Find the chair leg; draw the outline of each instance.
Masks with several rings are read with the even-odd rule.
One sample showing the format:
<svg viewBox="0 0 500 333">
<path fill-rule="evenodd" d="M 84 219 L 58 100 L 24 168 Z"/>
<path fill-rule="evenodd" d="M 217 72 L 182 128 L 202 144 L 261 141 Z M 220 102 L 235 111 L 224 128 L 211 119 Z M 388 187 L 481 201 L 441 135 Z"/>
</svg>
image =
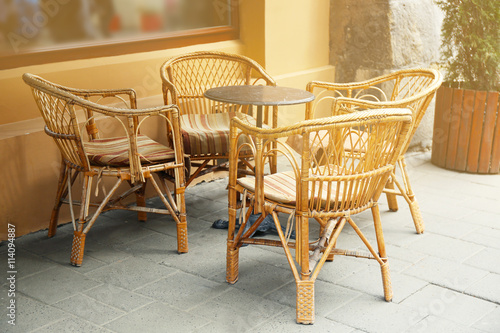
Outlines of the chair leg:
<svg viewBox="0 0 500 333">
<path fill-rule="evenodd" d="M 338 222 L 335 226 L 334 230 L 332 232 L 329 241 L 328 239 L 328 243 L 329 243 L 333 241 L 333 248 L 335 248 L 337 244 L 337 241 L 338 237 L 335 237 L 336 232 L 340 225 Z M 334 260 L 334 255 L 335 254 L 331 253 L 327 256 L 326 261 L 331 262 Z M 343 226 L 342 227 L 343 229 Z M 323 230 L 322 231 L 323 233 Z"/>
<path fill-rule="evenodd" d="M 74 231 L 73 243 L 72 244 L 71 256 L 70 260 L 71 264 L 78 267 L 82 265 L 86 235 L 81 231 Z"/>
<path fill-rule="evenodd" d="M 317 219 L 320 225 L 320 227 L 319 234 L 321 239 L 321 235 L 323 235 L 325 228 L 325 227 L 322 223 L 320 219 Z M 332 253 L 330 253 L 327 257 L 326 261 L 328 262 L 332 262 L 334 259 L 334 254 Z M 331 241 L 331 237 L 325 245 L 326 248 L 327 244 Z M 334 244 L 333 247 L 336 247 L 336 240 L 334 240 Z M 333 234 L 332 232 L 332 236 L 333 238 Z"/>
<path fill-rule="evenodd" d="M 334 258 L 334 254 L 332 253 L 330 253 L 327 257 L 326 261 L 329 262 L 333 262 Z M 334 249 L 336 246 L 336 242 L 335 240 L 333 247 L 334 245 Z"/>
<path fill-rule="evenodd" d="M 84 180 L 82 191 L 80 213 L 77 228 L 74 232 L 70 261 L 71 265 L 77 266 L 81 266 L 83 261 L 84 251 L 86 236 L 86 232 L 84 231 L 85 223 L 87 222 L 86 217 L 87 216 L 90 203 L 90 195 L 92 184 L 92 176 L 85 175 Z"/>
<path fill-rule="evenodd" d="M 422 217 L 418 203 L 412 190 L 409 177 L 407 171 L 406 164 L 404 156 L 398 161 L 400 167 L 404 183 L 406 194 L 405 198 L 408 202 L 410 210 L 412 216 L 416 231 L 419 234 L 423 233 L 425 229 L 425 225 Z"/>
<path fill-rule="evenodd" d="M 135 192 L 136 198 L 136 203 L 138 207 L 146 207 L 145 193 L 146 187 L 147 182 L 145 182 L 139 190 Z M 145 212 L 138 212 L 138 220 L 141 222 L 146 222 L 147 220 L 147 213 Z"/>
<path fill-rule="evenodd" d="M 177 224 L 177 239 L 178 253 L 188 253 L 188 235 L 187 220 L 185 198 L 185 188 L 182 180 L 182 185 L 178 180 L 180 177 L 180 173 L 182 170 L 178 174 L 175 185 L 176 186 L 175 193 L 175 203 L 179 212 L 178 217 L 179 222 Z M 167 196 L 170 192 L 166 186 Z"/>
<path fill-rule="evenodd" d="M 414 197 L 413 196 L 413 201 L 409 204 L 410 210 L 414 223 L 416 231 L 419 235 L 423 233 L 425 229 L 425 225 L 422 217 L 418 203 Z"/>
<path fill-rule="evenodd" d="M 186 214 L 181 214 L 179 220 L 180 218 L 180 222 L 176 224 L 177 230 L 177 249 L 178 253 L 187 253 L 188 251 L 188 231 L 187 227 Z"/>
<path fill-rule="evenodd" d="M 391 281 L 389 265 L 386 261 L 381 267 L 382 279 L 383 283 L 383 287 L 385 300 L 389 302 L 392 300 L 393 296 L 392 285 Z"/>
<path fill-rule="evenodd" d="M 188 176 L 186 182 L 185 186 L 188 187 L 191 182 L 200 175 L 200 174 L 210 161 L 211 160 L 205 160 L 201 165 L 197 167 L 197 168 L 193 174 Z M 190 165 L 189 170 L 190 173 L 191 171 L 192 165 Z"/>
<path fill-rule="evenodd" d="M 226 281 L 231 284 L 233 284 L 237 282 L 239 275 L 239 248 L 235 248 L 233 241 L 228 241 L 227 249 L 226 276 Z"/>
<path fill-rule="evenodd" d="M 306 280 L 300 280 L 296 282 L 296 322 L 302 324 L 313 324 L 315 319 L 314 310 L 314 281 Z"/>
<path fill-rule="evenodd" d="M 59 178 L 57 191 L 55 200 L 49 224 L 48 233 L 48 238 L 55 236 L 57 230 L 58 218 L 59 213 L 62 202 L 63 197 L 66 190 L 67 179 L 69 175 L 69 170 L 64 161 L 61 161 L 60 173 Z"/>
<path fill-rule="evenodd" d="M 397 197 L 395 194 L 388 193 L 386 194 L 388 205 L 390 210 L 395 212 L 396 211 L 398 210 L 398 206 Z M 394 190 L 395 188 L 395 186 L 394 181 L 392 177 L 389 177 L 385 187 L 386 188 L 390 190 Z"/>
<path fill-rule="evenodd" d="M 385 247 L 385 243 L 382 229 L 381 222 L 379 207 L 378 205 L 375 205 L 371 208 L 373 217 L 374 223 L 377 242 L 378 250 L 381 261 L 381 269 L 383 285 L 384 295 L 386 301 L 391 301 L 393 297 L 393 293 L 391 283 L 389 264 L 387 260 L 387 256 Z"/>
<path fill-rule="evenodd" d="M 235 228 L 237 216 L 237 199 L 239 194 L 234 188 L 230 187 L 228 191 L 228 209 L 229 221 L 227 243 L 226 266 L 226 281 L 231 284 L 233 284 L 237 282 L 239 275 L 239 248 L 235 242 Z"/>
<path fill-rule="evenodd" d="M 165 194 L 161 190 L 151 174 L 149 180 L 165 206 L 176 223 L 177 235 L 177 249 L 178 253 L 188 253 L 188 234 L 185 203 L 185 188 L 181 184 L 181 180 L 179 180 L 182 171 L 177 168 L 175 171 L 175 200 L 172 196 L 165 181 L 166 179 L 163 174 L 159 174 L 159 180 Z"/>
</svg>

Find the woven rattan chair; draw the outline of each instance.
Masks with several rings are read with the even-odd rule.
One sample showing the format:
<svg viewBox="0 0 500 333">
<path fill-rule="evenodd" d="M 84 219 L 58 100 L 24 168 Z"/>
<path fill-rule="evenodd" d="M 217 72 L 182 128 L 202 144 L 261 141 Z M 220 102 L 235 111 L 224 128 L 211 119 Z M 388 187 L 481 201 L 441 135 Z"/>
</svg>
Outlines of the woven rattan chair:
<svg viewBox="0 0 500 333">
<path fill-rule="evenodd" d="M 423 233 L 425 228 L 418 203 L 412 190 L 404 156 L 410 144 L 411 139 L 415 133 L 429 105 L 442 81 L 441 73 L 432 69 L 408 69 L 398 71 L 365 81 L 348 83 L 331 83 L 314 81 L 308 84 L 307 90 L 315 94 L 317 103 L 313 105 L 309 103 L 306 108 L 306 119 L 315 119 L 315 111 L 326 107 L 328 115 L 335 115 L 345 112 L 359 111 L 368 109 L 391 108 L 408 108 L 412 110 L 413 116 L 413 121 L 410 131 L 410 135 L 398 160 L 397 165 L 400 172 L 393 172 L 387 183 L 385 190 L 390 210 L 397 211 L 398 207 L 396 196 L 402 196 L 408 203 L 417 233 Z"/>
<path fill-rule="evenodd" d="M 412 120 L 409 109 L 385 109 L 362 112 L 304 121 L 291 126 L 272 129 L 262 129 L 244 124 L 238 119 L 232 120 L 231 135 L 231 149 L 229 183 L 229 225 L 227 245 L 227 262 L 226 281 L 233 284 L 238 280 L 239 250 L 243 244 L 265 245 L 283 247 L 296 282 L 296 319 L 298 323 L 314 323 L 314 283 L 325 261 L 333 255 L 349 255 L 377 260 L 381 267 L 385 300 L 390 301 L 392 297 L 389 269 L 377 202 L 404 146 Z M 369 253 L 336 249 L 335 244 L 345 222 L 349 223 L 368 249 Z M 274 142 L 278 145 L 276 149 L 287 158 L 291 165 L 291 171 L 280 171 L 265 176 L 263 172 L 267 146 L 272 146 Z M 371 208 L 375 228 L 378 250 L 371 245 L 351 216 Z M 242 177 L 233 162 L 246 144 L 253 151 L 255 158 L 255 176 Z M 270 213 L 280 239 L 258 238 L 252 236 L 262 221 L 266 220 Z M 299 158 L 282 139 L 294 135 L 303 136 Z M 289 218 L 286 227 L 281 225 L 277 213 L 283 213 L 295 218 L 295 242 L 290 239 L 293 219 Z M 310 239 L 309 220 L 316 220 L 321 226 L 320 238 Z M 253 138 L 250 143 L 238 144 L 239 136 Z M 262 213 L 255 222 L 248 222 L 252 216 Z M 242 206 L 240 216 L 241 223 L 237 225 L 238 208 Z M 242 205 L 237 202 L 239 195 L 244 198 Z M 361 129 L 365 134 L 359 136 Z"/>
<path fill-rule="evenodd" d="M 229 157 L 229 126 L 231 118 L 236 117 L 251 123 L 256 123 L 252 112 L 249 107 L 212 101 L 204 97 L 204 92 L 211 88 L 223 86 L 246 85 L 276 85 L 274 80 L 270 77 L 258 63 L 246 57 L 219 52 L 194 52 L 169 59 L 163 65 L 160 72 L 163 85 L 164 102 L 167 105 L 172 103 L 178 105 L 181 113 L 181 130 L 184 148 L 184 152 L 190 156 L 191 163 L 196 169 L 187 181 L 187 186 L 197 177 L 222 168 L 228 168 L 225 162 Z M 263 107 L 263 120 L 265 125 L 276 127 L 277 123 L 277 107 Z M 241 160 L 247 168 L 252 168 L 242 153 Z M 275 170 L 276 159 L 272 157 L 270 161 L 272 170 Z"/>
<path fill-rule="evenodd" d="M 32 89 L 34 98 L 46 123 L 45 132 L 54 139 L 62 155 L 62 165 L 55 203 L 49 226 L 49 237 L 55 236 L 60 207 L 64 203 L 69 203 L 74 229 L 74 234 L 71 255 L 71 264 L 79 267 L 82 263 L 86 236 L 101 212 L 112 209 L 122 209 L 138 211 L 140 220 L 145 220 L 147 212 L 171 215 L 177 226 L 177 249 L 179 253 L 188 252 L 186 215 L 184 198 L 185 180 L 184 157 L 180 140 L 178 108 L 174 105 L 145 109 L 136 109 L 136 95 L 132 89 L 110 90 L 83 90 L 64 87 L 47 81 L 35 75 L 24 74 L 23 79 Z M 139 128 L 146 119 L 152 117 L 165 120 L 175 146 L 171 147 L 159 143 L 140 133 Z M 147 182 L 151 183 L 165 206 L 165 209 L 147 208 L 144 193 Z M 92 181 L 97 178 L 96 190 L 110 178 L 116 180 L 106 192 L 104 188 L 103 200 L 91 200 Z M 129 99 L 132 108 L 119 108 L 101 105 L 89 100 L 112 97 L 128 105 L 125 98 Z M 81 201 L 73 201 L 71 188 L 79 175 L 83 176 L 83 185 Z M 118 127 L 124 135 L 117 137 L 103 137 L 103 132 L 109 132 L 113 127 Z M 134 207 L 121 202 L 134 193 L 138 204 Z M 81 205 L 79 216 L 75 221 L 73 205 Z M 129 184 L 124 193 L 118 195 L 120 186 L 124 182 Z M 174 183 L 174 196 L 168 188 L 166 181 Z M 90 207 L 97 207 L 93 214 L 89 215 Z M 159 183 L 152 177 L 155 173 L 158 177 Z"/>
</svg>

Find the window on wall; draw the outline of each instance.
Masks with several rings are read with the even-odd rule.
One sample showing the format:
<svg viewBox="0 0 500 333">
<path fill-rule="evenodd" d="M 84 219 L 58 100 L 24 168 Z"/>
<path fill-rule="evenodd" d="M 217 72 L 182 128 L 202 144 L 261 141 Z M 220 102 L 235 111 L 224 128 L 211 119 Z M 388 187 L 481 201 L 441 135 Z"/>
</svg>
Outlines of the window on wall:
<svg viewBox="0 0 500 333">
<path fill-rule="evenodd" d="M 237 7 L 237 0 L 0 0 L 0 69 L 50 62 L 156 50 L 238 38 Z"/>
</svg>

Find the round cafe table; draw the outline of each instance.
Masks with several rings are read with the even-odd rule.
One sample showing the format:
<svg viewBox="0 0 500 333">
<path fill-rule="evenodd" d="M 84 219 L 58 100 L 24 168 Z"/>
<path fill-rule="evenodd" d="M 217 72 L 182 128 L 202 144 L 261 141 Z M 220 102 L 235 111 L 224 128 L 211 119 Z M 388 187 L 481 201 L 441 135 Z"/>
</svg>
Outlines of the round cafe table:
<svg viewBox="0 0 500 333">
<path fill-rule="evenodd" d="M 237 86 L 225 86 L 208 89 L 204 94 L 206 98 L 220 102 L 242 105 L 253 105 L 257 106 L 257 114 L 256 125 L 262 128 L 263 106 L 271 106 L 290 105 L 306 103 L 314 100 L 315 96 L 310 92 L 300 89 L 278 86 L 243 85 Z"/>
</svg>

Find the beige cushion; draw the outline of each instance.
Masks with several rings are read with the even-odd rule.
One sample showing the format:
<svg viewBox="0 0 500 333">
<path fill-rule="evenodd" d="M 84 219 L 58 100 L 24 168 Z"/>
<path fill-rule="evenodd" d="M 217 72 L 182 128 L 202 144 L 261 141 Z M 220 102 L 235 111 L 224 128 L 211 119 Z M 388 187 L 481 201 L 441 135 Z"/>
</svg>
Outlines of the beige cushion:
<svg viewBox="0 0 500 333">
<path fill-rule="evenodd" d="M 296 188 L 297 186 L 294 171 L 288 171 L 264 176 L 264 196 L 268 199 L 280 203 L 294 205 L 296 204 Z M 330 197 L 328 197 L 329 193 L 325 182 L 321 190 L 318 189 L 319 182 L 316 182 L 316 187 L 314 195 L 311 188 L 309 190 L 309 199 L 315 198 L 313 199 L 316 201 L 321 198 L 321 205 L 325 204 L 327 200 L 335 201 L 336 197 L 336 182 L 331 182 L 330 193 Z M 252 176 L 237 179 L 238 184 L 252 192 L 255 192 L 255 178 Z M 337 174 L 338 167 L 332 165 L 319 167 L 322 170 L 317 170 L 316 174 L 327 174 L 332 176 Z M 342 197 L 342 192 L 340 192 L 338 197 Z"/>
<path fill-rule="evenodd" d="M 129 165 L 129 141 L 127 137 L 114 137 L 116 138 L 99 139 L 84 143 L 89 160 L 92 164 L 104 166 L 125 166 Z M 148 164 L 154 162 L 159 162 L 173 160 L 175 156 L 174 150 L 155 141 L 144 135 L 138 135 L 137 142 L 139 155 L 142 164 Z"/>
<path fill-rule="evenodd" d="M 237 117 L 254 126 L 256 125 L 255 119 L 249 115 L 238 112 L 223 112 L 225 113 L 205 114 L 186 114 L 181 116 L 181 130 L 184 148 L 184 152 L 192 156 L 199 156 L 220 154 L 224 155 L 228 154 L 230 145 L 229 136 L 230 122 L 233 117 Z M 241 135 L 239 144 L 244 143 L 245 137 Z"/>
</svg>

